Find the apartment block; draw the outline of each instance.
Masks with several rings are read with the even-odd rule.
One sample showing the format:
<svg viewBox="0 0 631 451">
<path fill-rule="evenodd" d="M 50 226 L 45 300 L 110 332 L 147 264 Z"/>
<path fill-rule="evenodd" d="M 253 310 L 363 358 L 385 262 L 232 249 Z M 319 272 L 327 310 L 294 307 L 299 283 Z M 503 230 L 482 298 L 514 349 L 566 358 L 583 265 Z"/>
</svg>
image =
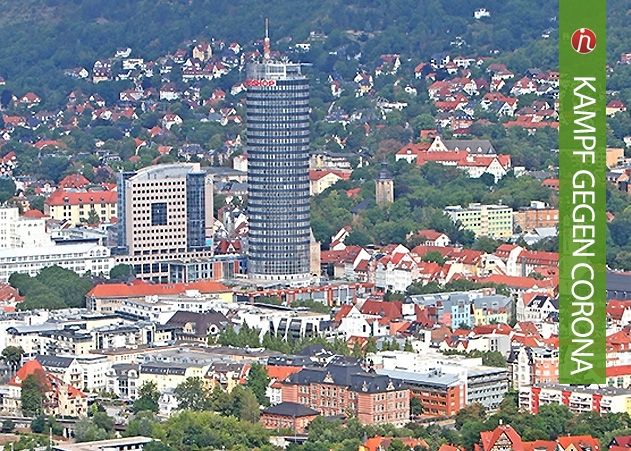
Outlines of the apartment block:
<svg viewBox="0 0 631 451">
<path fill-rule="evenodd" d="M 483 205 L 475 202 L 467 207 L 457 206 L 447 206 L 444 211 L 454 222 L 460 222 L 465 229 L 473 232 L 476 237 L 483 236 L 499 239 L 508 239 L 513 233 L 513 211 L 510 207 L 502 205 Z"/>
<path fill-rule="evenodd" d="M 552 384 L 545 384 L 519 388 L 519 402 L 520 408 L 529 411 L 534 414 L 538 413 L 541 406 L 547 404 L 561 404 L 567 406 L 570 411 L 577 414 L 586 412 L 607 413 L 631 413 L 631 390 L 613 387 L 599 388 L 590 388 L 575 386 Z"/>
<path fill-rule="evenodd" d="M 544 228 L 557 227 L 559 222 L 559 212 L 557 208 L 552 208 L 541 202 L 532 201 L 530 207 L 522 208 L 514 212 L 513 222 L 515 230 L 523 232 L 531 231 L 538 228 Z"/>
<path fill-rule="evenodd" d="M 81 191 L 58 189 L 49 196 L 46 200 L 44 206 L 45 213 L 55 220 L 68 222 L 74 226 L 80 225 L 98 217 L 99 222 L 108 223 L 117 215 L 117 193 L 114 191 L 103 190 Z"/>
</svg>

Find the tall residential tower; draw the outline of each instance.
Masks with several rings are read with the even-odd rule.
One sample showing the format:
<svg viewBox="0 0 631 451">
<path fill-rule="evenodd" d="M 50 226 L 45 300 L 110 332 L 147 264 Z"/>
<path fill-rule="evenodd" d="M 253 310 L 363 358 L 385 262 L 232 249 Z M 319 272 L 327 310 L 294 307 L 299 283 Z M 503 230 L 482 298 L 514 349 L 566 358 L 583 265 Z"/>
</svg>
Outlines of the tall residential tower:
<svg viewBox="0 0 631 451">
<path fill-rule="evenodd" d="M 302 72 L 300 64 L 274 60 L 270 56 L 269 39 L 266 32 L 263 61 L 249 64 L 246 71 L 247 101 L 248 203 L 249 225 L 248 250 L 248 273 L 253 280 L 277 281 L 295 285 L 308 283 L 310 274 L 309 133 L 309 80 Z"/>
</svg>

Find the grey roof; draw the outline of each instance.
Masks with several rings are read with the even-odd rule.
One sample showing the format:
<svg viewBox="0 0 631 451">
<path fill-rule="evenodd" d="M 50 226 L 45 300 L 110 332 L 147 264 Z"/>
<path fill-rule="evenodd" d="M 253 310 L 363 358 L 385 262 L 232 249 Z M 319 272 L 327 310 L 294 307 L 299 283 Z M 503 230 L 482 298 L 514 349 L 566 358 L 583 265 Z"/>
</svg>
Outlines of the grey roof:
<svg viewBox="0 0 631 451">
<path fill-rule="evenodd" d="M 374 393 L 387 391 L 391 386 L 396 389 L 401 388 L 401 384 L 384 375 L 380 375 L 373 373 L 368 373 L 358 366 L 330 365 L 322 368 L 305 368 L 289 377 L 288 382 L 293 384 L 306 385 L 313 383 L 325 383 L 328 379 L 332 380 L 332 383 L 339 386 L 345 386 L 357 392 L 367 392 Z"/>
<path fill-rule="evenodd" d="M 459 383 L 459 376 L 455 374 L 449 374 L 436 371 L 432 371 L 425 373 L 421 373 L 410 371 L 378 369 L 377 373 L 387 376 L 404 384 L 432 386 L 437 387 L 450 387 Z"/>
<path fill-rule="evenodd" d="M 186 371 L 186 367 L 173 364 L 166 364 L 153 362 L 148 364 L 142 364 L 140 367 L 140 372 L 150 374 L 175 375 L 185 375 Z"/>
<path fill-rule="evenodd" d="M 34 358 L 44 367 L 53 368 L 68 368 L 72 363 L 75 359 L 72 357 L 68 357 L 48 355 L 38 355 Z"/>
<path fill-rule="evenodd" d="M 495 150 L 493 146 L 489 140 L 479 140 L 473 139 L 471 140 L 444 140 L 443 142 L 446 147 L 451 150 L 457 148 L 463 150 L 469 148 L 471 153 L 484 154 L 495 154 Z"/>
<path fill-rule="evenodd" d="M 631 299 L 631 272 L 624 273 L 616 272 L 607 272 L 607 285 L 608 297 L 611 299 Z"/>
<path fill-rule="evenodd" d="M 204 337 L 208 334 L 209 326 L 214 325 L 220 329 L 224 329 L 229 322 L 226 316 L 221 313 L 216 312 L 202 313 L 183 311 L 178 311 L 167 321 L 166 325 L 172 326 L 173 325 L 183 325 L 189 323 L 195 323 L 195 330 L 194 335 L 198 337 Z"/>
<path fill-rule="evenodd" d="M 512 304 L 511 299 L 505 296 L 499 295 L 493 295 L 491 296 L 486 296 L 474 299 L 473 301 L 474 305 L 478 308 L 486 306 L 487 307 L 506 307 Z"/>
<path fill-rule="evenodd" d="M 284 402 L 264 409 L 262 413 L 265 414 L 285 416 L 296 418 L 296 417 L 300 417 L 318 415 L 319 413 L 318 411 L 308 407 L 301 404 L 290 402 Z"/>
</svg>

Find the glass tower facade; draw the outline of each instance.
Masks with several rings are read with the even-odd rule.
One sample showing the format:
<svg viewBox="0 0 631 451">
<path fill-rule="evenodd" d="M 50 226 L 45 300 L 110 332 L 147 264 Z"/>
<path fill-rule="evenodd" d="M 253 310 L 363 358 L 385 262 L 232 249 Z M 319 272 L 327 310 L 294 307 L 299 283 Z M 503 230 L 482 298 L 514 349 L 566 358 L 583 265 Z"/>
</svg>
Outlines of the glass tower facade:
<svg viewBox="0 0 631 451">
<path fill-rule="evenodd" d="M 309 83 L 307 77 L 301 73 L 301 65 L 276 61 L 262 60 L 264 62 L 248 64 L 246 85 L 248 174 L 248 204 L 249 226 L 248 249 L 248 271 L 252 279 L 274 280 L 290 282 L 308 281 L 310 273 L 310 209 L 309 170 Z"/>
</svg>

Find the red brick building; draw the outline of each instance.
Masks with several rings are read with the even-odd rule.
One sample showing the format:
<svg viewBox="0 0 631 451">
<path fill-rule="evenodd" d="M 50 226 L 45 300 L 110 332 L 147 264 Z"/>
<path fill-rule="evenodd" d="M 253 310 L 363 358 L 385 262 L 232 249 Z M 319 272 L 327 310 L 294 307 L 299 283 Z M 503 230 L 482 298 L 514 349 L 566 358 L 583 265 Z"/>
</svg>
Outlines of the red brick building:
<svg viewBox="0 0 631 451">
<path fill-rule="evenodd" d="M 261 414 L 260 423 L 267 429 L 277 430 L 282 429 L 289 429 L 301 434 L 305 432 L 308 426 L 319 414 L 319 412 L 304 405 L 292 402 L 284 402 L 264 409 Z"/>
<path fill-rule="evenodd" d="M 292 375 L 282 383 L 282 401 L 298 403 L 316 410 L 325 416 L 355 416 L 363 424 L 388 424 L 403 425 L 409 422 L 410 414 L 409 403 L 410 399 L 410 392 L 400 384 L 387 376 L 364 372 L 359 366 L 330 365 L 323 368 L 306 368 Z"/>
</svg>

